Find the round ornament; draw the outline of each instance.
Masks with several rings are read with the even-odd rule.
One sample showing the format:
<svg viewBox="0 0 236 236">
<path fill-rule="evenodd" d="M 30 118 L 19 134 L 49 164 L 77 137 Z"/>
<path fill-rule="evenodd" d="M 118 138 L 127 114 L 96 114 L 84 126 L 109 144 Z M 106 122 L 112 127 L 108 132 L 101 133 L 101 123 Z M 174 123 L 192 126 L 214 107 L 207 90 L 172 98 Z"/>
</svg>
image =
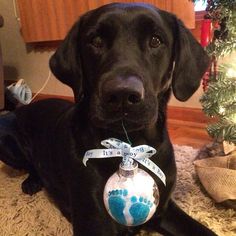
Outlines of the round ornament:
<svg viewBox="0 0 236 236">
<path fill-rule="evenodd" d="M 137 162 L 135 162 L 130 166 L 125 166 L 124 163 L 121 163 L 118 171 L 113 174 L 108 180 L 105 186 L 103 195 L 104 199 L 104 203 L 107 210 L 110 215 L 114 220 L 123 225 L 130 226 L 136 226 L 144 223 L 150 219 L 154 214 L 159 203 L 159 191 L 157 185 L 152 177 L 145 171 L 139 168 Z"/>
<path fill-rule="evenodd" d="M 156 183 L 152 177 L 145 171 L 139 168 L 138 167 L 138 163 L 148 169 L 160 179 L 165 186 L 166 184 L 166 177 L 162 170 L 152 161 L 148 159 L 156 153 L 156 149 L 147 145 L 142 145 L 131 147 L 131 144 L 126 143 L 114 138 L 110 138 L 102 141 L 101 144 L 108 149 L 96 149 L 88 150 L 85 154 L 83 160 L 84 165 L 86 166 L 87 160 L 95 158 L 105 158 L 122 157 L 122 161 L 117 172 L 114 173 L 108 180 L 104 189 L 103 196 L 105 207 L 112 218 L 119 223 L 126 226 L 138 226 L 148 221 L 154 214 L 159 203 L 159 191 Z"/>
</svg>

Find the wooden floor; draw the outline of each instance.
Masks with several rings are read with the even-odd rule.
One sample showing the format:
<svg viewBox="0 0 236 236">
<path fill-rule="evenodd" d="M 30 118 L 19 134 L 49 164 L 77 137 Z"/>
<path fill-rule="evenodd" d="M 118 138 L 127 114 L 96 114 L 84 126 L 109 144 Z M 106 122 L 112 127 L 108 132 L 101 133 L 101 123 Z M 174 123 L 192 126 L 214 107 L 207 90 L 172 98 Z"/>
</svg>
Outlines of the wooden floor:
<svg viewBox="0 0 236 236">
<path fill-rule="evenodd" d="M 184 145 L 191 146 L 195 148 L 201 148 L 208 144 L 212 142 L 212 140 L 207 133 L 206 128 L 206 124 L 199 123 L 195 122 L 189 122 L 171 119 L 169 119 L 168 122 L 168 128 L 171 140 L 173 144 Z"/>
</svg>

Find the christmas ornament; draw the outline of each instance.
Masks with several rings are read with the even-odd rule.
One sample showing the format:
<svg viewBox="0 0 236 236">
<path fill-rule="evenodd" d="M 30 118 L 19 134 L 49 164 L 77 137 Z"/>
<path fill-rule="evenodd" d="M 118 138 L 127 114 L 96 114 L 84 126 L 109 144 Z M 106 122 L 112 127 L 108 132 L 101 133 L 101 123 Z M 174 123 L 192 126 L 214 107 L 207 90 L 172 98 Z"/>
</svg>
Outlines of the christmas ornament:
<svg viewBox="0 0 236 236">
<path fill-rule="evenodd" d="M 142 145 L 134 147 L 131 147 L 131 145 L 114 138 L 110 138 L 101 142 L 102 145 L 109 149 L 95 149 L 87 151 L 83 159 L 84 165 L 91 158 L 110 158 L 119 156 L 123 158 L 118 170 L 108 179 L 108 180 L 105 186 L 103 195 L 105 207 L 112 218 L 120 224 L 130 226 L 136 226 L 144 223 L 150 219 L 154 214 L 159 203 L 159 191 L 156 183 L 152 177 L 145 171 L 137 167 L 139 163 L 144 166 L 160 178 L 164 185 L 166 184 L 166 179 L 164 174 L 160 168 L 148 158 L 156 153 L 155 149 L 147 145 Z"/>
<path fill-rule="evenodd" d="M 205 72 L 205 73 L 202 79 L 202 83 L 203 91 L 206 92 L 208 87 L 209 79 L 209 71 Z"/>
<path fill-rule="evenodd" d="M 211 38 L 211 34 L 212 28 L 211 23 L 211 19 L 205 19 L 202 21 L 201 32 L 201 43 L 202 47 L 206 47 L 210 42 Z"/>
</svg>

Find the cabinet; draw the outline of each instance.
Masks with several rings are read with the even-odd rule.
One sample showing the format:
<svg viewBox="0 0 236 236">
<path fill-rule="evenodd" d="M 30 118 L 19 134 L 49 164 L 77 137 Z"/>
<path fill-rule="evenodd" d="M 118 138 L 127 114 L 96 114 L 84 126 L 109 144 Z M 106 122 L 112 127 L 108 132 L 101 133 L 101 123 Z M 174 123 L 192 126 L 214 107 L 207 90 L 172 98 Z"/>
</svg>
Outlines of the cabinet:
<svg viewBox="0 0 236 236">
<path fill-rule="evenodd" d="M 89 10 L 91 10 L 105 4 L 113 2 L 117 2 L 117 0 L 17 0 L 21 25 L 21 31 L 25 42 L 37 42 L 61 40 L 63 39 L 70 28 L 77 18 L 84 13 Z M 175 14 L 184 21 L 187 27 L 194 28 L 194 6 L 191 0 L 143 0 L 142 2 L 146 2 L 154 5 L 161 9 L 171 12 Z M 119 2 L 141 2 L 140 0 L 119 0 Z"/>
</svg>

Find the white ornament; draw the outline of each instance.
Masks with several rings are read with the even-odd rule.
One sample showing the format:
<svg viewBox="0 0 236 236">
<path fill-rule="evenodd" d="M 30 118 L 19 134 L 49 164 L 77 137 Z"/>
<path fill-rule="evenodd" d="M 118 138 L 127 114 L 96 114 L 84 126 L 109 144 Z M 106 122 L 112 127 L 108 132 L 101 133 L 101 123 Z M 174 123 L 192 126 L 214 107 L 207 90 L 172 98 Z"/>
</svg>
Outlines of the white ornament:
<svg viewBox="0 0 236 236">
<path fill-rule="evenodd" d="M 150 157 L 156 153 L 155 149 L 147 145 L 142 145 L 134 147 L 131 147 L 131 145 L 114 138 L 110 138 L 101 142 L 102 145 L 109 149 L 95 149 L 87 151 L 84 156 L 83 161 L 84 165 L 86 166 L 87 161 L 92 158 L 111 158 L 119 156 L 123 158 L 118 171 L 113 174 L 108 180 L 105 186 L 103 195 L 105 207 L 112 218 L 121 224 L 128 226 L 136 226 L 144 223 L 150 219 L 154 214 L 159 203 L 159 191 L 157 185 L 152 177 L 145 171 L 137 167 L 139 163 L 151 171 L 166 185 L 166 179 L 165 175 L 159 167 L 155 163 L 148 159 Z"/>
<path fill-rule="evenodd" d="M 116 221 L 121 224 L 128 226 L 136 226 L 144 223 L 152 217 L 155 212 L 159 202 L 159 193 L 158 188 L 155 182 L 151 176 L 145 171 L 137 167 L 139 166 L 135 163 L 133 168 L 128 169 L 124 168 L 121 163 L 119 170 L 112 175 L 108 180 L 105 186 L 104 193 L 104 203 L 107 210 L 111 217 Z"/>
</svg>

